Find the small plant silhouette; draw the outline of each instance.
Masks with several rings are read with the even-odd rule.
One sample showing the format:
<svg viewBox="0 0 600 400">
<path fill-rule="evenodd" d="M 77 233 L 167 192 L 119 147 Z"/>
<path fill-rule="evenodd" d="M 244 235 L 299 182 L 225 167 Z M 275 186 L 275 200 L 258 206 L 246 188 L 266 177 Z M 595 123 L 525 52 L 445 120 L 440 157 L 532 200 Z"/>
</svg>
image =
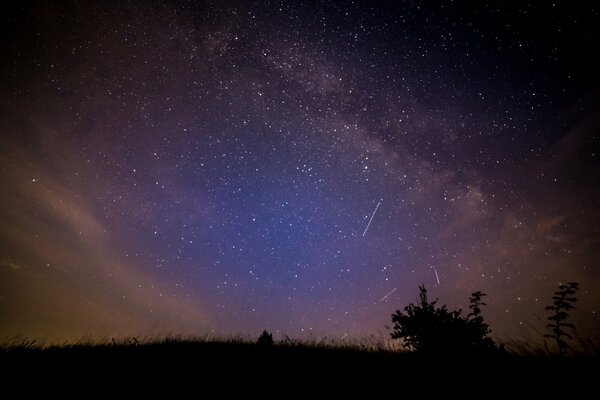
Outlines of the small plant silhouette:
<svg viewBox="0 0 600 400">
<path fill-rule="evenodd" d="M 469 341 L 476 344 L 479 348 L 493 349 L 495 346 L 494 342 L 488 336 L 491 331 L 488 324 L 484 322 L 484 320 L 481 314 L 481 307 L 487 305 L 481 299 L 487 295 L 481 291 L 473 292 L 469 298 L 470 304 L 469 306 L 470 312 L 467 316 L 468 332 L 471 337 Z"/>
<path fill-rule="evenodd" d="M 576 282 L 568 282 L 566 285 L 562 283 L 554 294 L 553 298 L 553 305 L 544 308 L 552 313 L 547 319 L 551 322 L 546 326 L 552 333 L 548 334 L 544 334 L 544 337 L 554 339 L 556 342 L 560 356 L 564 355 L 568 349 L 568 345 L 564 338 L 572 339 L 571 335 L 564 330 L 566 329 L 575 330 L 575 326 L 565 321 L 568 319 L 568 311 L 574 307 L 573 304 L 578 301 L 574 295 L 579 289 L 579 284 Z"/>
<path fill-rule="evenodd" d="M 272 346 L 274 343 L 273 339 L 272 334 L 264 330 L 262 334 L 259 337 L 257 341 L 257 345 L 262 346 Z"/>
<path fill-rule="evenodd" d="M 468 350 L 473 351 L 488 349 L 493 349 L 495 346 L 492 340 L 487 336 L 490 331 L 489 327 L 483 320 L 480 307 L 486 304 L 481 301 L 485 294 L 480 291 L 473 293 L 470 298 L 470 314 L 466 317 L 461 316 L 461 310 L 455 311 L 448 310 L 446 306 L 437 307 L 437 299 L 430 302 L 427 297 L 427 289 L 423 286 L 419 286 L 419 304 L 412 303 L 405 307 L 404 312 L 398 311 L 392 315 L 393 329 L 391 337 L 395 339 L 403 339 L 403 347 L 413 349 L 420 352 L 433 353 L 441 353 L 456 352 Z"/>
</svg>

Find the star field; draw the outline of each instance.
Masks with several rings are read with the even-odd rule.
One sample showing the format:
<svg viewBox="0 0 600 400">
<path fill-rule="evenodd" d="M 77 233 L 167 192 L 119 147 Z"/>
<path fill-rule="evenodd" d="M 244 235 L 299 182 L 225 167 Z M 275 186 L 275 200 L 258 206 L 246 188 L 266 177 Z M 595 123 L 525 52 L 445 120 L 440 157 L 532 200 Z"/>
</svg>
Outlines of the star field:
<svg viewBox="0 0 600 400">
<path fill-rule="evenodd" d="M 538 337 L 552 293 L 560 282 L 579 281 L 582 288 L 574 321 L 589 338 L 596 338 L 600 322 L 599 224 L 600 220 L 599 152 L 598 7 L 561 2 L 508 6 L 498 2 L 279 2 L 205 2 L 25 4 L 1 6 L 0 168 L 0 337 L 19 335 L 53 339 L 87 336 L 180 334 L 257 335 L 264 329 L 295 337 L 360 336 L 384 331 L 392 312 L 415 299 L 419 283 L 451 307 L 466 307 L 469 294 L 479 289 L 489 294 L 484 314 L 496 337 Z"/>
</svg>

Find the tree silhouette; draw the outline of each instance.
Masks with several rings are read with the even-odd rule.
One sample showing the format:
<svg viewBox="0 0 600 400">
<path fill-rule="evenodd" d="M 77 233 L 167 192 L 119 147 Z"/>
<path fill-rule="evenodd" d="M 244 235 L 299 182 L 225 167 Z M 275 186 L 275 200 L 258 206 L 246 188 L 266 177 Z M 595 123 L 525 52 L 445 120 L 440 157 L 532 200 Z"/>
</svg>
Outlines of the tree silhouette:
<svg viewBox="0 0 600 400">
<path fill-rule="evenodd" d="M 257 345 L 262 346 L 270 346 L 274 344 L 272 334 L 264 330 L 262 334 L 259 337 L 257 341 Z"/>
<path fill-rule="evenodd" d="M 419 289 L 419 304 L 411 303 L 404 308 L 404 312 L 398 311 L 392 315 L 392 321 L 394 325 L 391 337 L 395 339 L 403 339 L 403 347 L 426 353 L 443 353 L 465 351 L 474 351 L 495 348 L 493 341 L 487 336 L 490 331 L 481 314 L 481 306 L 485 305 L 481 299 L 485 294 L 479 291 L 472 294 L 470 298 L 470 314 L 466 317 L 461 316 L 461 310 L 455 311 L 448 310 L 446 306 L 437 306 L 438 299 L 430 302 L 427 297 L 427 291 L 423 284 Z"/>
<path fill-rule="evenodd" d="M 547 319 L 552 322 L 547 324 L 547 328 L 553 333 L 544 335 L 545 338 L 552 338 L 556 341 L 560 356 L 564 355 L 568 347 L 567 343 L 563 338 L 572 339 L 572 336 L 563 329 L 567 328 L 575 331 L 575 328 L 573 324 L 565 322 L 568 317 L 568 311 L 574 307 L 573 304 L 578 301 L 574 295 L 579 289 L 579 284 L 576 282 L 569 282 L 565 285 L 561 284 L 558 290 L 554 293 L 553 300 L 553 305 L 545 307 L 546 311 L 551 311 L 551 315 Z"/>
</svg>

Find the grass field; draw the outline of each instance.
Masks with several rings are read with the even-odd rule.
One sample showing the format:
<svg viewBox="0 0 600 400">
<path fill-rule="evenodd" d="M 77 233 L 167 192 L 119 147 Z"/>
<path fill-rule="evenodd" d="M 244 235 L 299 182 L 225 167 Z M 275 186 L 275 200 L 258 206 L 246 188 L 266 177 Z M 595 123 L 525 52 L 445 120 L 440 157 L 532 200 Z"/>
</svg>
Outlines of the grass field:
<svg viewBox="0 0 600 400">
<path fill-rule="evenodd" d="M 143 387 L 170 388 L 174 383 L 180 388 L 198 385 L 226 390 L 241 389 L 237 386 L 243 382 L 254 387 L 284 384 L 299 389 L 340 386 L 346 389 L 356 386 L 394 392 L 395 385 L 412 385 L 413 391 L 417 382 L 424 382 L 426 391 L 459 393 L 479 387 L 490 387 L 497 391 L 506 391 L 510 388 L 527 388 L 556 395 L 563 390 L 572 397 L 576 391 L 595 387 L 600 364 L 598 355 L 584 354 L 563 358 L 537 353 L 496 352 L 487 354 L 470 354 L 426 355 L 386 348 L 380 343 L 367 340 L 346 344 L 288 341 L 268 346 L 259 346 L 252 342 L 240 339 L 218 340 L 166 339 L 154 341 L 148 340 L 128 339 L 117 342 L 56 345 L 44 347 L 28 342 L 15 343 L 2 348 L 0 359 L 5 383 L 13 383 L 23 377 L 33 382 L 44 380 L 78 382 L 88 386 Z"/>
</svg>

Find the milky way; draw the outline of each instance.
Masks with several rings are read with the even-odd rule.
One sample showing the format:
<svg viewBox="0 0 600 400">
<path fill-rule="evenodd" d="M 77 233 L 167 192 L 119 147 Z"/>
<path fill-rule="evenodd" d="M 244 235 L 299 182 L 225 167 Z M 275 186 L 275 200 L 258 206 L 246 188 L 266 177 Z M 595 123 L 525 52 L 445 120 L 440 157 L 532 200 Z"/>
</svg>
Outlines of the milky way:
<svg viewBox="0 0 600 400">
<path fill-rule="evenodd" d="M 218 2 L 40 3 L 1 7 L 0 164 L 0 335 L 53 339 L 164 334 L 256 335 L 264 329 L 294 337 L 386 335 L 392 312 L 415 300 L 419 283 L 450 307 L 466 307 L 469 294 L 480 289 L 488 294 L 484 314 L 497 338 L 541 337 L 545 308 L 559 282 L 579 281 L 582 289 L 573 319 L 584 337 L 596 337 L 600 327 L 600 285 L 599 63 L 596 59 L 599 10 L 559 1 L 536 6 L 502 6 L 502 2 L 393 2 L 375 6 L 358 2 L 267 2 L 253 5 Z"/>
</svg>

